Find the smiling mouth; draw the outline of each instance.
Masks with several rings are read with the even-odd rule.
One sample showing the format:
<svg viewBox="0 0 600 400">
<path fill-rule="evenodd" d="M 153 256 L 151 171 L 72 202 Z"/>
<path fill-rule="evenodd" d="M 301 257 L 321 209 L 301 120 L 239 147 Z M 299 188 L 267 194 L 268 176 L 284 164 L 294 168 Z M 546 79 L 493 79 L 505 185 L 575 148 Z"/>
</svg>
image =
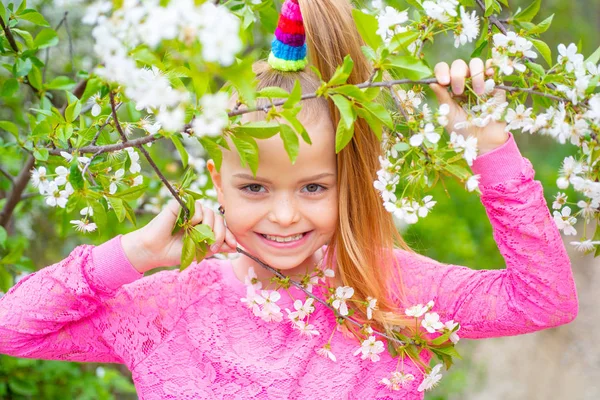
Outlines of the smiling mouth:
<svg viewBox="0 0 600 400">
<path fill-rule="evenodd" d="M 276 236 L 265 234 L 260 233 L 261 236 L 268 240 L 280 243 L 285 243 L 297 241 L 303 238 L 309 231 L 298 234 L 288 236 L 282 237 L 284 236 Z"/>
</svg>

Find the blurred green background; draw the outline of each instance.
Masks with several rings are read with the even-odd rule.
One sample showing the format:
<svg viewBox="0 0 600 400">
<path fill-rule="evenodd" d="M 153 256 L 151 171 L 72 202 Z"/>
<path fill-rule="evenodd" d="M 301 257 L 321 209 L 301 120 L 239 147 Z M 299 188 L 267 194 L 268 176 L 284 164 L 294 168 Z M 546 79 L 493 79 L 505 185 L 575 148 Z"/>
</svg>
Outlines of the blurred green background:
<svg viewBox="0 0 600 400">
<path fill-rule="evenodd" d="M 497 249 L 488 219 L 477 195 L 466 191 L 454 181 L 445 178 L 446 193 L 442 185 L 438 185 L 431 193 L 437 202 L 430 216 L 403 232 L 405 239 L 416 250 L 439 261 L 467 266 L 477 269 L 504 268 L 504 262 Z M 21 359 L 0 355 L 0 398 L 25 399 L 88 399 L 137 398 L 130 382 L 130 374 L 125 367 L 107 364 L 75 363 Z M 114 218 L 111 230 L 84 236 L 76 233 L 66 218 L 59 217 L 53 208 L 42 206 L 43 201 L 34 188 L 28 188 L 35 195 L 19 204 L 9 230 L 11 237 L 10 246 L 0 255 L 5 256 L 7 251 L 14 255 L 14 262 L 4 265 L 4 280 L 11 279 L 9 288 L 20 274 L 34 271 L 63 259 L 80 243 L 100 244 L 120 233 L 126 233 L 134 228 L 129 224 L 121 224 Z M 540 37 L 549 44 L 555 61 L 558 43 L 581 42 L 581 51 L 586 57 L 599 47 L 600 2 L 595 0 L 573 1 L 543 0 L 541 10 L 533 22 L 540 22 L 554 13 L 552 28 Z M 53 49 L 48 74 L 73 74 L 75 70 L 91 68 L 95 63 L 90 52 L 91 42 L 90 28 L 79 23 L 85 10 L 82 4 L 66 6 L 66 2 L 41 1 L 27 3 L 38 10 L 48 19 L 52 26 L 56 26 L 67 9 L 70 36 L 74 56 L 72 65 L 69 47 L 69 38 L 65 29 L 59 30 L 61 44 Z M 570 144 L 562 146 L 550 138 L 516 132 L 515 138 L 523 155 L 531 161 L 536 171 L 536 179 L 541 180 L 549 205 L 558 190 L 555 182 L 562 159 L 573 151 Z M 480 374 L 473 372 L 470 357 L 466 357 L 445 374 L 439 386 L 425 397 L 430 400 L 440 399 L 468 398 L 469 389 L 480 381 Z M 469 59 L 473 45 L 454 50 L 452 33 L 446 37 L 438 36 L 434 44 L 424 48 L 431 66 L 440 61 L 450 62 L 456 58 Z M 175 179 L 181 171 L 179 164 L 172 156 L 172 150 L 162 146 L 154 146 L 151 151 L 169 178 Z M 0 119 L 17 120 L 24 100 L 22 92 L 12 99 L 1 98 Z M 1 165 L 15 176 L 23 162 L 22 154 L 0 149 Z M 0 207 L 9 190 L 10 182 L 0 174 Z M 145 224 L 155 214 L 139 206 L 138 226 Z M 512 10 L 527 6 L 531 1 L 509 0 Z M 390 0 L 386 3 L 403 9 L 407 4 L 403 1 Z M 148 191 L 150 196 L 157 194 L 160 188 L 156 185 Z M 567 191 L 572 202 L 576 193 Z M 460 343 L 458 351 L 469 344 Z M 5 78 L 0 74 L 0 86 Z"/>
</svg>

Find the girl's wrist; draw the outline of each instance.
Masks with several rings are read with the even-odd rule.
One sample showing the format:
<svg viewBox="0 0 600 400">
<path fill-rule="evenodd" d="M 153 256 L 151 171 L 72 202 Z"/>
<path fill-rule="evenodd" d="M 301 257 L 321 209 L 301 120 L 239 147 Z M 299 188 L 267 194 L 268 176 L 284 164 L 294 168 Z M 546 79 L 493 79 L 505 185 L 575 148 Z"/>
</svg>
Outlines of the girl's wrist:
<svg viewBox="0 0 600 400">
<path fill-rule="evenodd" d="M 134 268 L 140 273 L 144 273 L 153 268 L 153 263 L 154 259 L 148 250 L 144 247 L 144 243 L 139 229 L 121 236 L 121 245 L 125 254 Z"/>
</svg>

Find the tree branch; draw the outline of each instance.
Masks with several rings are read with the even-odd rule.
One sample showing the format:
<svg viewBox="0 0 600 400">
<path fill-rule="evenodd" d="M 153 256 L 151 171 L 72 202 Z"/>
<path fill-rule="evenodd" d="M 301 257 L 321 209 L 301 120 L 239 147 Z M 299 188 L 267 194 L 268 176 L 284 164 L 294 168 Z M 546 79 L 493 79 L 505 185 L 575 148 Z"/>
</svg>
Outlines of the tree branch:
<svg viewBox="0 0 600 400">
<path fill-rule="evenodd" d="M 190 217 L 190 212 L 185 203 L 174 189 L 160 170 L 150 155 L 142 145 L 138 144 L 136 146 L 144 155 L 160 179 L 167 188 L 182 207 L 185 213 L 185 218 L 187 221 Z M 112 113 L 116 128 L 120 135 L 122 139 L 124 144 L 129 142 L 129 141 L 121 126 L 117 116 L 116 109 L 115 100 L 113 90 L 109 94 Z"/>
<path fill-rule="evenodd" d="M 30 171 L 35 163 L 35 159 L 33 155 L 29 154 L 24 166 L 13 183 L 13 187 L 11 192 L 8 197 L 0 216 L 0 226 L 7 227 L 13 212 L 16 206 L 21 199 L 23 191 L 24 191 L 30 178 Z"/>
</svg>

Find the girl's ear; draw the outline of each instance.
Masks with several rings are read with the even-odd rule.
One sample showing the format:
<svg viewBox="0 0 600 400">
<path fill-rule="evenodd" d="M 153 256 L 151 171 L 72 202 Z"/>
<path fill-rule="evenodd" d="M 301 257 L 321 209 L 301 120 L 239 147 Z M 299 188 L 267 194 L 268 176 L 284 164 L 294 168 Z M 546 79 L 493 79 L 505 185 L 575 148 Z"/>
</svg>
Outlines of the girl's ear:
<svg viewBox="0 0 600 400">
<path fill-rule="evenodd" d="M 221 174 L 217 170 L 213 160 L 209 159 L 207 162 L 207 167 L 209 171 L 212 181 L 217 192 L 218 199 L 219 203 L 223 204 L 224 198 L 221 184 L 222 186 Z"/>
</svg>

